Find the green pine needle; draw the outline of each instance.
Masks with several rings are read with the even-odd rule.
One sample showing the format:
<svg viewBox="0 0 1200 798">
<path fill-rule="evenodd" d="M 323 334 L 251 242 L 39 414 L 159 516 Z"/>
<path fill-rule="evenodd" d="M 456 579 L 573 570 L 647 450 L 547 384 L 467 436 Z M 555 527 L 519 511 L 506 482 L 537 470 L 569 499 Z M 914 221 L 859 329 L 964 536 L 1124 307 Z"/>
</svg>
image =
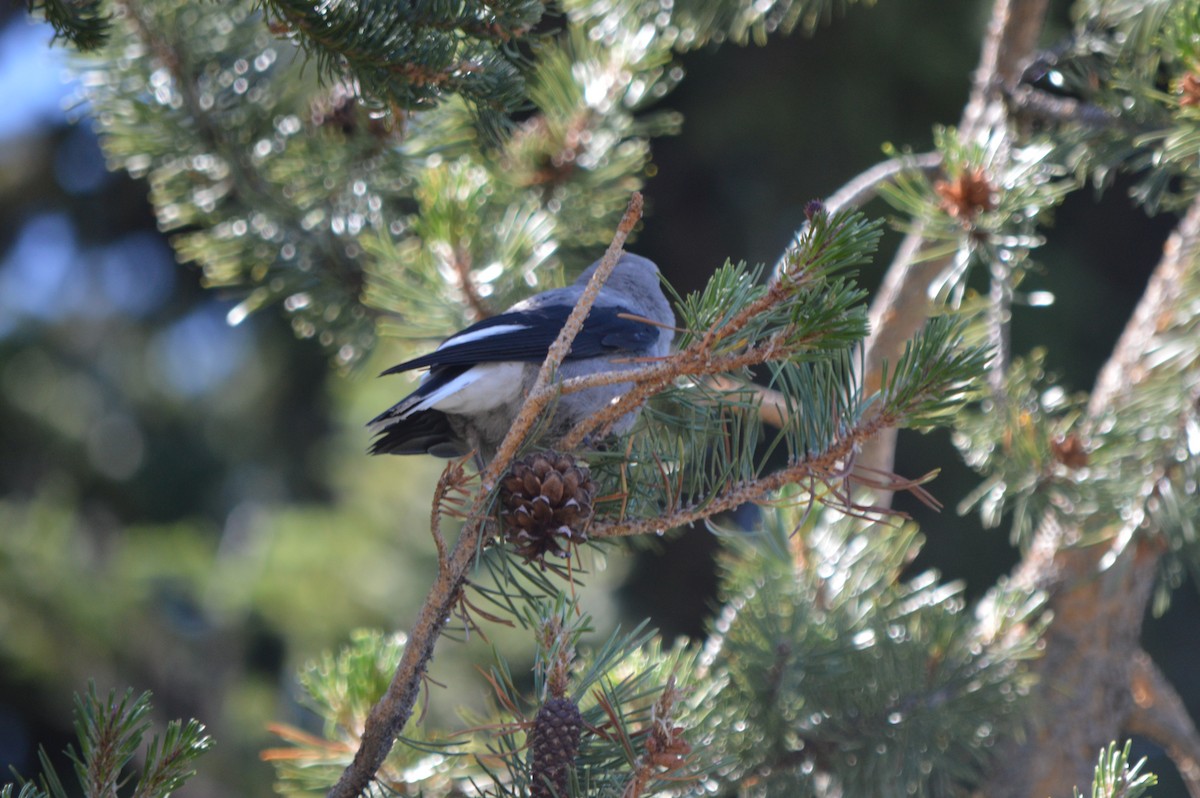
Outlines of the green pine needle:
<svg viewBox="0 0 1200 798">
<path fill-rule="evenodd" d="M 152 710 L 149 691 L 136 696 L 130 688 L 120 695 L 113 689 L 105 699 L 100 696 L 94 683 L 89 683 L 87 694 L 75 696 L 75 728 L 80 750 L 67 747 L 67 757 L 72 761 L 81 792 L 87 796 L 117 796 L 134 777 L 128 766 L 144 743 L 151 724 L 149 716 Z M 199 722 L 172 720 L 163 736 L 155 735 L 145 749 L 143 766 L 134 783 L 132 798 L 164 798 L 184 784 L 194 773 L 194 761 L 212 748 L 213 742 Z M 19 779 L 20 791 L 15 798 L 66 798 L 70 795 L 45 750 L 38 750 L 42 771 L 36 787 L 32 781 Z M 12 798 L 12 785 L 7 785 L 0 793 L 3 798 Z"/>
<path fill-rule="evenodd" d="M 1123 747 L 1119 749 L 1114 741 L 1100 752 L 1091 792 L 1092 798 L 1139 798 L 1157 783 L 1157 777 L 1151 773 L 1143 773 L 1142 769 L 1148 760 L 1144 757 L 1131 767 L 1130 762 L 1131 741 L 1127 741 Z M 1075 798 L 1082 798 L 1078 788 L 1074 792 Z"/>
<path fill-rule="evenodd" d="M 30 13 L 39 14 L 51 24 L 55 32 L 55 39 L 64 39 L 82 52 L 94 51 L 104 45 L 109 36 L 111 27 L 111 14 L 105 13 L 103 0 L 27 0 Z"/>
</svg>

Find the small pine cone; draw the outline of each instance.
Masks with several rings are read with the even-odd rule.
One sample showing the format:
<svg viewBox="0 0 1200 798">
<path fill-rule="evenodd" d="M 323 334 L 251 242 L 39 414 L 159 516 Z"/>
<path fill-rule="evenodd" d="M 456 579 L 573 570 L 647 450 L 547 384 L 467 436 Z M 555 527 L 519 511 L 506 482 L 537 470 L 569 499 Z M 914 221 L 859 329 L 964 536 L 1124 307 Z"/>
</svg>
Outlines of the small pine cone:
<svg viewBox="0 0 1200 798">
<path fill-rule="evenodd" d="M 981 211 L 991 211 L 997 207 L 995 188 L 989 180 L 985 171 L 981 166 L 961 173 L 954 181 L 939 180 L 935 183 L 934 190 L 940 196 L 940 208 L 953 218 L 969 222 Z"/>
<path fill-rule="evenodd" d="M 542 558 L 548 553 L 561 557 L 569 557 L 571 544 L 583 543 L 586 539 L 585 527 L 592 517 L 595 486 L 586 467 L 577 464 L 571 455 L 548 451 L 536 453 L 513 463 L 508 474 L 501 480 L 501 515 L 505 537 L 527 561 Z"/>
<path fill-rule="evenodd" d="M 570 777 L 579 748 L 583 722 L 581 714 L 575 702 L 565 697 L 551 697 L 546 700 L 536 715 L 533 728 L 529 736 L 531 777 L 530 798 L 568 798 Z"/>
</svg>

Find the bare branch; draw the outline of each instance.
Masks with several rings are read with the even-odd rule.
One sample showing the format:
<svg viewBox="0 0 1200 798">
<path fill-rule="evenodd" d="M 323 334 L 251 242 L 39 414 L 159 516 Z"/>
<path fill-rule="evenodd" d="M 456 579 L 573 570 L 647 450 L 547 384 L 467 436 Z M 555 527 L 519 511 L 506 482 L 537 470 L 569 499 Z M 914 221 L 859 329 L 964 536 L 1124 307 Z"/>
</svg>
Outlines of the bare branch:
<svg viewBox="0 0 1200 798">
<path fill-rule="evenodd" d="M 738 381 L 719 375 L 713 375 L 704 382 L 711 388 L 725 394 L 739 393 L 748 395 L 750 399 L 757 404 L 760 421 L 775 428 L 782 428 L 789 422 L 790 412 L 787 399 L 782 392 L 758 384 Z"/>
<path fill-rule="evenodd" d="M 471 260 L 469 251 L 464 247 L 454 245 L 450 257 L 452 266 L 460 284 L 461 289 L 473 316 L 476 321 L 488 318 L 492 315 L 483 300 L 476 286 L 471 273 Z"/>
<path fill-rule="evenodd" d="M 1000 798 L 1064 794 L 1089 778 L 1096 751 L 1114 738 L 1138 713 L 1131 688 L 1137 675 L 1136 656 L 1144 613 L 1166 545 L 1150 528 L 1136 529 L 1131 536 L 1118 534 L 1121 521 L 1115 518 L 1107 545 L 1073 546 L 1080 530 L 1061 525 L 1057 516 L 1048 513 L 1039 527 L 1033 546 L 1012 578 L 1015 584 L 1045 589 L 1049 596 L 1047 607 L 1055 616 L 1045 636 L 1046 656 L 1034 665 L 1040 681 L 1032 727 L 1025 743 L 1011 742 L 1000 748 L 992 781 Z M 1097 381 L 1087 413 L 1092 425 L 1139 386 L 1152 370 L 1145 358 L 1155 350 L 1155 337 L 1173 332 L 1171 322 L 1192 320 L 1183 288 L 1200 267 L 1200 196 L 1171 235 L 1145 293 Z M 1160 463 L 1147 471 L 1140 494 L 1151 498 L 1166 466 L 1174 457 L 1174 443 L 1165 441 Z M 1194 413 L 1194 396 L 1184 403 L 1186 413 Z M 1189 361 L 1184 367 L 1194 375 L 1200 364 Z"/>
<path fill-rule="evenodd" d="M 1185 282 L 1185 275 L 1195 270 L 1200 254 L 1200 199 L 1193 202 L 1187 213 L 1164 245 L 1163 257 L 1151 277 L 1143 296 L 1116 345 L 1113 354 L 1100 372 L 1089 403 L 1089 417 L 1096 418 L 1109 406 L 1132 390 L 1150 374 L 1151 368 L 1145 361 L 1146 355 L 1172 309 L 1178 307 Z"/>
<path fill-rule="evenodd" d="M 1126 730 L 1131 733 L 1140 734 L 1159 744 L 1165 749 L 1185 783 L 1191 798 L 1200 798 L 1200 736 L 1180 696 L 1161 671 L 1143 650 L 1134 655 L 1131 685 L 1133 708 L 1126 724 Z"/>
</svg>

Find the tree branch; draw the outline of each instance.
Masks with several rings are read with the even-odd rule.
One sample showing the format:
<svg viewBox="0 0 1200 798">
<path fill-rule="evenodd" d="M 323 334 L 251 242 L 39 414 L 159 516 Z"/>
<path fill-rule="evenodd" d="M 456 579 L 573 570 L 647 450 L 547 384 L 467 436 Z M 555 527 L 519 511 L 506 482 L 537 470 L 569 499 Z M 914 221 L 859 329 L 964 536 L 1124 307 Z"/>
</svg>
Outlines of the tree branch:
<svg viewBox="0 0 1200 798">
<path fill-rule="evenodd" d="M 471 271 L 470 254 L 467 248 L 457 245 L 451 247 L 451 264 L 460 284 L 460 288 L 469 307 L 474 321 L 478 321 L 489 318 L 492 314 L 484 302 L 475 284 Z"/>
<path fill-rule="evenodd" d="M 482 547 L 484 532 L 487 526 L 486 504 L 492 488 L 507 468 L 521 443 L 529 433 L 541 412 L 556 394 L 549 381 L 568 352 L 603 284 L 615 266 L 627 236 L 642 215 L 642 196 L 635 192 L 604 257 L 543 363 L 535 384 L 495 457 L 483 472 L 478 490 L 466 515 L 467 520 L 449 557 L 444 559 L 410 632 L 401 660 L 385 693 L 375 705 L 367 717 L 359 747 L 352 762 L 328 794 L 329 798 L 356 798 L 366 790 L 409 719 L 436 643 L 460 597 L 468 573 Z"/>
<path fill-rule="evenodd" d="M 1163 747 L 1175 765 L 1187 788 L 1191 798 L 1200 798 L 1200 736 L 1180 696 L 1164 675 L 1144 651 L 1139 651 L 1133 658 L 1131 689 L 1133 704 L 1126 726 L 1128 732 L 1145 736 Z"/>
<path fill-rule="evenodd" d="M 1183 292 L 1187 276 L 1195 270 L 1200 256 L 1200 199 L 1196 199 L 1164 245 L 1163 257 L 1149 280 L 1143 296 L 1117 343 L 1113 354 L 1101 370 L 1089 401 L 1088 416 L 1095 420 L 1108 408 L 1119 402 L 1138 386 L 1154 369 L 1145 360 L 1155 338 L 1163 332 L 1171 313 L 1184 301 Z"/>
<path fill-rule="evenodd" d="M 1025 798 L 1069 794 L 1076 785 L 1088 783 L 1097 750 L 1116 738 L 1138 713 L 1130 687 L 1136 684 L 1141 625 L 1166 545 L 1155 534 L 1152 516 L 1136 528 L 1122 529 L 1123 520 L 1114 517 L 1104 544 L 1078 546 L 1079 528 L 1062 526 L 1055 514 L 1047 514 L 1039 527 L 1033 546 L 1013 576 L 1015 584 L 1048 591 L 1047 608 L 1054 616 L 1045 636 L 1046 655 L 1033 668 L 1039 676 L 1029 734 L 1023 743 L 1010 742 L 998 750 L 991 781 L 999 798 Z M 1175 332 L 1174 324 L 1190 324 L 1189 295 L 1184 289 L 1200 267 L 1200 200 L 1198 196 L 1164 247 L 1164 255 L 1095 386 L 1084 429 L 1089 431 L 1110 412 L 1126 402 L 1151 372 L 1166 367 L 1152 362 L 1162 338 Z M 1157 464 L 1133 490 L 1151 502 L 1168 465 L 1174 462 L 1176 442 L 1165 441 Z M 1193 384 L 1200 364 L 1190 361 L 1181 367 Z M 1183 401 L 1185 414 L 1195 414 L 1193 394 Z"/>
<path fill-rule="evenodd" d="M 595 525 L 587 531 L 590 538 L 630 536 L 653 533 L 690 524 L 748 503 L 758 502 L 787 485 L 809 482 L 819 483 L 827 487 L 834 502 L 813 492 L 811 500 L 831 505 L 839 511 L 853 515 L 880 510 L 882 515 L 904 515 L 881 508 L 861 507 L 853 504 L 848 496 L 838 492 L 833 483 L 846 479 L 850 473 L 849 464 L 853 459 L 855 449 L 882 429 L 897 422 L 895 417 L 885 413 L 879 413 L 850 430 L 832 446 L 815 456 L 808 457 L 766 476 L 747 482 L 731 484 L 715 496 L 704 497 L 700 503 L 676 508 L 653 518 L 628 521 L 624 519 Z"/>
<path fill-rule="evenodd" d="M 925 322 L 933 309 L 927 288 L 947 266 L 949 259 L 923 257 L 925 241 L 919 229 L 907 235 L 898 249 L 869 313 L 871 334 L 864 347 L 863 390 L 869 392 L 877 389 L 883 361 L 895 361 L 906 343 Z M 1016 82 L 1020 76 L 1022 65 L 1034 51 L 1044 22 L 1048 0 L 996 0 L 969 99 L 959 126 L 959 135 L 965 141 L 977 139 L 995 126 L 1006 124 L 1007 109 L 1003 88 Z M 893 470 L 896 434 L 893 430 L 879 436 L 865 446 L 859 461 L 864 465 L 886 471 Z M 886 503 L 890 499 L 880 496 L 879 501 Z"/>
<path fill-rule="evenodd" d="M 876 197 L 881 186 L 893 182 L 898 176 L 907 172 L 919 171 L 929 175 L 936 174 L 942 163 L 942 156 L 938 151 L 913 155 L 903 155 L 875 164 L 853 178 L 823 201 L 824 209 L 831 215 L 850 208 L 859 208 Z M 788 253 L 801 244 L 809 225 L 807 219 L 799 228 L 787 250 L 775 266 L 773 279 L 777 279 L 788 262 Z"/>
</svg>

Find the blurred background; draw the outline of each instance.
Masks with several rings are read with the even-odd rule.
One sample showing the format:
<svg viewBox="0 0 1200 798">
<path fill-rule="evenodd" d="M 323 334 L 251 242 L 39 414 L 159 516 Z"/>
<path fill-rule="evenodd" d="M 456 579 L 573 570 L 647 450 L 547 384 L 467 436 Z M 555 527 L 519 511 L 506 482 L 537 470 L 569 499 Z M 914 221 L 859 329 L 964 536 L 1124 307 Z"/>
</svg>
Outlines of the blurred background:
<svg viewBox="0 0 1200 798">
<path fill-rule="evenodd" d="M 434 552 L 425 529 L 430 491 L 442 464 L 427 458 L 367 458 L 365 421 L 403 395 L 403 383 L 373 378 L 394 359 L 385 343 L 363 367 L 344 374 L 270 310 L 231 328 L 225 320 L 234 300 L 203 288 L 196 270 L 178 265 L 154 222 L 143 184 L 107 170 L 84 109 L 73 109 L 68 55 L 19 8 L 7 4 L 0 15 L 0 769 L 33 774 L 39 743 L 56 754 L 70 738 L 71 696 L 93 678 L 101 686 L 153 690 L 160 718 L 199 717 L 219 741 L 183 795 L 265 794 L 272 776 L 257 752 L 276 743 L 265 727 L 273 719 L 311 728 L 312 719 L 297 701 L 296 669 L 362 627 L 402 629 L 424 592 Z M 774 263 L 803 218 L 802 207 L 881 159 L 884 142 L 921 151 L 931 147 L 933 124 L 955 124 L 967 95 L 990 2 L 911 1 L 850 10 L 814 37 L 774 38 L 766 48 L 724 46 L 681 58 L 687 77 L 662 104 L 685 115 L 682 135 L 655 141 L 646 222 L 632 249 L 655 259 L 680 292 L 696 289 L 726 259 Z M 1059 210 L 1049 243 L 1036 255 L 1043 269 L 1026 287 L 1054 293 L 1055 305 L 1014 310 L 1014 352 L 1047 345 L 1047 364 L 1075 390 L 1088 390 L 1144 286 L 1174 219 L 1149 219 L 1132 208 L 1119 184 L 1099 198 L 1080 191 Z M 667 636 L 701 636 L 715 604 L 714 537 L 694 528 L 651 550 L 611 554 L 585 592 L 600 631 L 648 617 Z M 912 569 L 935 568 L 979 595 L 1017 560 L 1004 528 L 985 530 L 953 508 L 976 483 L 941 434 L 902 434 L 897 471 L 907 477 L 942 469 L 931 490 L 948 508 L 936 515 L 901 496 L 899 506 L 919 517 L 929 543 Z M 1146 646 L 1200 716 L 1196 590 L 1178 591 L 1168 613 L 1147 623 Z M 443 681 L 465 678 L 476 642 L 441 644 L 433 675 Z M 483 704 L 484 687 L 470 681 L 452 700 L 435 688 L 427 724 L 452 724 L 456 702 Z M 1157 795 L 1183 795 L 1164 755 L 1143 743 L 1164 783 Z M 493 642 L 511 653 L 514 672 L 528 663 L 529 644 L 498 633 Z M 876 286 L 899 235 L 892 233 L 862 282 Z M 1068 5 L 1055 2 L 1051 30 L 1066 35 Z"/>
</svg>

